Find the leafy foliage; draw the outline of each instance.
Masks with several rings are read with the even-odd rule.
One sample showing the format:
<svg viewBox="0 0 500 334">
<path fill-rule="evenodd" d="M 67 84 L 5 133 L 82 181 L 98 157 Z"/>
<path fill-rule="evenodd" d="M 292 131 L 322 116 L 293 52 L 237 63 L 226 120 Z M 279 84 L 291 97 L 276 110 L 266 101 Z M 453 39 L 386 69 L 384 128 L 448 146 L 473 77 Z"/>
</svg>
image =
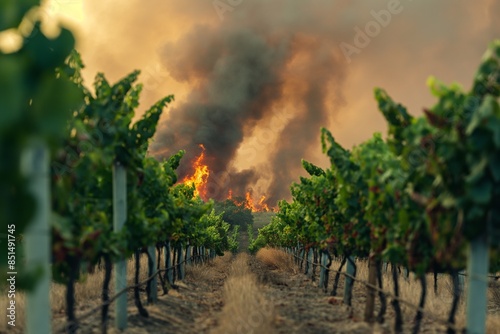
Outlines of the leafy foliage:
<svg viewBox="0 0 500 334">
<path fill-rule="evenodd" d="M 250 224 L 253 224 L 253 216 L 251 210 L 245 207 L 245 200 L 241 198 L 240 202 L 237 197 L 235 200 L 227 199 L 225 201 L 217 202 L 215 204 L 215 211 L 220 214 L 222 214 L 223 220 L 227 222 L 233 226 L 239 226 L 243 228 Z"/>
<path fill-rule="evenodd" d="M 0 212 L 1 226 L 15 226 L 15 238 L 19 241 L 35 212 L 35 202 L 28 190 L 28 182 L 22 174 L 20 167 L 22 153 L 30 142 L 43 143 L 53 149 L 57 148 L 64 135 L 64 126 L 71 113 L 82 101 L 82 94 L 78 88 L 65 73 L 56 73 L 56 68 L 62 64 L 74 46 L 74 37 L 69 30 L 62 28 L 58 36 L 50 40 L 41 30 L 39 21 L 32 22 L 32 30 L 24 35 L 17 29 L 22 20 L 31 20 L 32 15 L 25 15 L 40 2 L 29 0 L 16 1 L 8 0 L 0 2 L 0 32 L 10 29 L 9 33 L 17 35 L 22 42 L 19 49 L 10 53 L 0 52 L 0 185 Z M 22 263 L 23 244 L 18 244 L 17 250 L 19 259 L 16 269 L 20 274 L 17 283 L 17 289 L 29 288 L 36 280 L 27 271 L 37 272 L 37 268 L 23 268 Z M 4 282 L 7 262 L 7 256 L 0 259 L 1 281 Z"/>
<path fill-rule="evenodd" d="M 83 65 L 78 54 L 74 52 L 60 71 L 69 74 L 85 96 L 85 103 L 74 113 L 74 117 L 67 123 L 65 145 L 57 152 L 52 171 L 54 219 L 53 232 L 54 277 L 64 283 L 73 269 L 71 261 L 95 263 L 105 256 L 115 259 L 128 256 L 146 246 L 171 242 L 173 246 L 187 245 L 204 246 L 215 249 L 218 254 L 237 248 L 237 230 L 230 231 L 230 227 L 223 219 L 212 212 L 213 202 L 205 203 L 193 195 L 193 188 L 183 184 L 177 184 L 176 170 L 185 152 L 181 151 L 166 160 L 160 161 L 147 155 L 148 144 L 154 134 L 162 111 L 173 99 L 173 95 L 163 98 L 146 111 L 138 121 L 132 124 L 139 101 L 142 86 L 136 83 L 139 74 L 136 70 L 111 86 L 103 74 L 97 74 L 94 84 L 95 94 L 83 86 L 80 73 Z M 112 167 L 117 164 L 125 166 L 127 171 L 127 220 L 121 232 L 113 231 L 112 216 Z"/>
<path fill-rule="evenodd" d="M 343 148 L 325 128 L 321 134 L 323 151 L 330 158 L 331 168 L 324 170 L 303 160 L 303 166 L 310 176 L 291 186 L 293 203 L 280 202 L 278 215 L 271 224 L 260 230 L 252 247 L 257 248 L 265 245 L 280 246 L 315 246 L 345 255 L 366 256 L 370 253 L 377 258 L 407 266 L 418 274 L 431 270 L 445 271 L 463 268 L 465 264 L 464 250 L 468 242 L 477 238 L 490 236 L 496 248 L 500 231 L 500 213 L 498 203 L 500 199 L 500 40 L 491 44 L 475 77 L 472 90 L 466 94 L 456 83 L 448 87 L 432 77 L 428 83 L 432 92 L 438 100 L 433 108 L 424 110 L 424 117 L 411 116 L 404 106 L 393 101 L 383 89 L 375 89 L 375 96 L 380 110 L 388 123 L 388 136 L 385 142 L 379 134 L 349 151 Z"/>
</svg>

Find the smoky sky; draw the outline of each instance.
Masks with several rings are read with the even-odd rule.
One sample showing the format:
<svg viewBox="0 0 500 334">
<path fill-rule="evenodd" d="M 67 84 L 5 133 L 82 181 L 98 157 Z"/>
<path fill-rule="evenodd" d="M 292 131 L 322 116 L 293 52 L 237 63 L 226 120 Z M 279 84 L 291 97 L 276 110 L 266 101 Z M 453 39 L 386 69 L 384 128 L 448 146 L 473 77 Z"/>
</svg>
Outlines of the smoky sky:
<svg viewBox="0 0 500 334">
<path fill-rule="evenodd" d="M 342 41 L 353 45 L 357 28 L 364 31 L 366 23 L 375 20 L 371 11 L 385 11 L 393 0 L 313 0 L 309 1 L 289 0 L 196 1 L 182 2 L 175 0 L 128 1 L 119 5 L 89 0 L 85 5 L 88 26 L 82 40 L 83 57 L 91 69 L 105 72 L 117 78 L 135 67 L 145 69 L 145 97 L 146 105 L 182 86 L 184 94 L 163 115 L 150 151 L 155 157 L 164 158 L 183 148 L 187 152 L 179 171 L 182 177 L 191 173 L 190 164 L 201 151 L 198 144 L 204 144 L 211 175 L 209 181 L 209 197 L 225 198 L 230 188 L 236 196 L 259 185 L 259 191 L 267 196 L 269 204 L 275 205 L 277 200 L 290 197 L 289 186 L 301 174 L 301 158 L 317 162 L 321 157 L 319 131 L 322 126 L 329 127 L 340 142 L 348 146 L 369 138 L 374 131 L 385 132 L 385 122 L 377 111 L 372 92 L 374 86 L 384 87 L 397 100 L 409 106 L 416 115 L 433 101 L 425 85 L 426 78 L 432 73 L 445 81 L 460 81 L 467 87 L 487 45 L 494 38 L 500 38 L 499 2 L 494 0 L 399 1 L 400 13 L 391 16 L 389 23 L 347 62 L 339 46 Z M 227 11 L 220 16 L 214 8 L 215 3 L 225 3 Z M 264 133 L 272 135 L 270 140 L 259 138 Z M 277 117 L 282 122 L 271 121 Z"/>
<path fill-rule="evenodd" d="M 168 155 L 178 149 L 185 149 L 188 153 L 180 175 L 192 172 L 189 164 L 200 151 L 197 147 L 201 144 L 205 145 L 210 170 L 214 176 L 209 179 L 211 191 L 209 195 L 218 198 L 225 197 L 230 187 L 236 195 L 242 195 L 266 174 L 269 184 L 268 195 L 270 204 L 284 196 L 290 182 L 298 175 L 301 155 L 317 140 L 319 128 L 327 122 L 328 111 L 324 104 L 328 94 L 327 86 L 334 79 L 341 83 L 345 65 L 341 61 L 333 43 L 322 38 L 328 30 L 319 23 L 314 27 L 303 22 L 313 18 L 309 17 L 293 19 L 294 10 L 283 17 L 269 15 L 268 9 L 278 10 L 259 1 L 243 5 L 239 15 L 215 25 L 195 25 L 175 43 L 167 43 L 161 53 L 162 62 L 175 80 L 194 83 L 186 102 L 173 108 L 163 121 L 152 150 L 156 149 Z M 276 133 L 276 141 L 265 150 L 270 153 L 269 166 L 265 172 L 248 162 L 248 169 L 238 172 L 230 166 L 235 154 L 247 135 L 265 119 L 270 117 L 274 105 L 283 100 L 285 87 L 290 84 L 288 76 L 293 70 L 301 76 L 290 99 L 294 101 L 293 118 L 282 130 Z M 220 182 L 220 175 L 224 175 L 224 182 Z M 164 152 L 165 146 L 173 149 Z"/>
</svg>

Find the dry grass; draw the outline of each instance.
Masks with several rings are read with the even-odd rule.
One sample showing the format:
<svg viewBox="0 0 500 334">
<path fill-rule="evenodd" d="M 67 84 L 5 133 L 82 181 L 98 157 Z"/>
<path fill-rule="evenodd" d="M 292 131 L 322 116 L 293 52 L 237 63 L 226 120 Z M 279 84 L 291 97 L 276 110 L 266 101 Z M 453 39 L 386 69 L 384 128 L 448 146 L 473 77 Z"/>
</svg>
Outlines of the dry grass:
<svg viewBox="0 0 500 334">
<path fill-rule="evenodd" d="M 186 266 L 186 277 L 193 280 L 206 281 L 212 281 L 217 278 L 220 272 L 224 271 L 224 268 L 229 265 L 227 264 L 232 260 L 233 256 L 231 252 L 226 252 L 223 257 L 219 256 L 213 260 L 207 263 L 200 264 L 188 266 Z"/>
<path fill-rule="evenodd" d="M 75 286 L 75 295 L 77 315 L 81 314 L 93 307 L 98 306 L 101 302 L 102 286 L 104 278 L 104 270 L 96 269 L 95 273 L 91 274 L 86 273 L 82 274 L 80 281 Z M 50 294 L 52 313 L 55 320 L 54 328 L 58 328 L 65 320 L 65 298 L 66 286 L 52 282 Z M 8 331 L 14 333 L 23 333 L 25 314 L 25 294 L 21 292 L 16 292 L 16 327 L 14 331 L 7 324 L 8 319 L 5 317 L 0 317 L 0 333 Z M 135 261 L 131 258 L 127 263 L 127 285 L 133 285 L 134 281 Z M 147 256 L 143 255 L 141 259 L 140 281 L 148 278 L 147 260 Z M 6 308 L 8 300 L 5 293 L 0 296 L 0 310 Z M 113 275 L 110 284 L 110 290 L 114 292 L 114 278 Z M 113 303 L 110 308 L 113 309 Z M 96 316 L 100 315 L 97 312 Z"/>
<path fill-rule="evenodd" d="M 490 286 L 490 299 L 493 305 L 492 305 L 496 310 L 500 310 L 500 283 L 496 282 L 495 282 L 491 285 Z"/>
<path fill-rule="evenodd" d="M 277 249 L 271 248 L 262 248 L 256 253 L 256 258 L 264 264 L 273 269 L 275 269 L 297 273 L 296 272 L 297 269 L 292 257 L 288 254 L 283 251 Z"/>
<path fill-rule="evenodd" d="M 253 329 L 255 333 L 264 334 L 272 331 L 272 325 L 274 314 L 271 304 L 264 296 L 254 273 L 260 271 L 254 266 L 251 270 L 248 264 L 249 256 L 241 253 L 231 264 L 230 274 L 225 284 L 224 293 L 225 304 L 220 315 L 218 329 L 213 333 L 228 333 L 249 332 Z M 85 274 L 75 287 L 75 295 L 77 303 L 77 317 L 87 310 L 100 304 L 104 271 L 96 270 L 95 274 Z M 437 296 L 433 291 L 433 276 L 427 275 L 427 299 L 425 307 L 426 312 L 442 319 L 447 319 L 452 300 L 450 279 L 445 275 L 439 275 Z M 227 254 L 223 257 L 218 257 L 209 264 L 188 266 L 186 272 L 191 279 L 211 282 L 216 279 L 221 280 L 220 274 L 229 266 L 233 258 L 232 254 Z M 298 271 L 290 256 L 282 251 L 274 249 L 261 249 L 257 254 L 257 259 L 267 267 L 278 271 L 263 270 L 274 273 Z M 489 310 L 487 322 L 487 333 L 500 333 L 500 284 L 492 283 L 489 290 Z M 58 328 L 65 320 L 64 310 L 65 306 L 65 286 L 53 283 L 51 290 L 52 311 L 55 319 L 53 328 Z M 7 326 L 7 317 L 0 317 L 0 333 L 23 333 L 25 310 L 24 311 L 25 295 L 19 291 L 16 296 L 16 326 L 14 330 Z M 412 277 L 407 281 L 400 275 L 400 287 L 401 297 L 417 305 L 420 295 L 420 284 Z M 355 311 L 362 314 L 364 308 L 363 302 L 367 288 L 356 282 L 353 300 Z M 464 302 L 462 298 L 456 318 L 458 326 L 465 326 L 465 311 Z M 366 262 L 358 262 L 357 278 L 367 280 L 368 271 Z M 415 315 L 415 310 L 402 304 L 405 323 L 410 324 Z M 141 260 L 141 281 L 147 277 L 147 259 L 144 255 Z M 134 262 L 128 260 L 128 284 L 133 285 Z M 384 290 L 391 292 L 393 288 L 390 275 L 384 273 Z M 435 324 L 427 318 L 425 320 L 423 328 L 429 330 L 436 328 Z M 0 309 L 5 309 L 7 305 L 6 293 L 0 296 Z M 388 304 L 387 322 L 392 323 L 392 307 Z M 334 261 L 331 269 L 338 269 L 339 262 Z M 342 294 L 342 278 L 339 294 Z M 111 289 L 113 289 L 114 279 L 111 280 Z M 333 280 L 331 276 L 330 289 Z"/>
<path fill-rule="evenodd" d="M 427 290 L 427 296 L 425 306 L 425 313 L 443 320 L 447 320 L 452 303 L 452 285 L 450 277 L 446 275 L 438 275 L 438 292 L 436 295 L 433 290 L 434 281 L 432 273 L 426 276 Z M 401 298 L 418 306 L 421 290 L 420 284 L 411 273 L 408 279 L 401 275 L 399 281 Z M 499 288 L 494 289 L 490 288 L 489 293 L 489 311 L 487 321 L 487 333 L 495 334 L 500 332 L 500 316 L 499 311 L 491 312 L 494 304 L 500 302 L 500 293 Z M 459 306 L 456 315 L 456 325 L 459 327 L 465 327 L 465 295 L 460 300 Z M 366 281 L 368 280 L 368 266 L 366 261 L 357 261 L 357 278 Z M 401 305 L 404 319 L 406 323 L 413 320 L 416 310 L 404 304 Z M 389 292 L 393 292 L 393 286 L 392 277 L 389 272 L 383 274 L 383 286 L 385 291 Z M 366 287 L 359 283 L 356 283 L 353 299 L 356 302 L 362 295 L 366 295 Z M 333 261 L 331 268 L 335 270 L 339 268 L 340 261 Z M 361 313 L 365 309 L 363 304 L 353 306 L 359 308 L 357 311 Z M 434 323 L 424 316 L 425 322 L 428 325 Z M 388 312 L 392 312 L 392 308 L 388 302 Z M 342 294 L 343 290 L 339 288 L 339 293 Z M 388 315 L 386 318 L 390 319 Z"/>
<path fill-rule="evenodd" d="M 224 289 L 224 306 L 219 317 L 219 326 L 211 334 L 225 333 L 258 333 L 260 334 L 273 333 L 273 329 L 274 313 L 272 304 L 266 300 L 257 283 L 255 275 L 251 273 L 248 264 L 249 256 L 244 253 L 240 253 L 234 261 L 230 271 L 230 275 L 225 284 Z"/>
</svg>

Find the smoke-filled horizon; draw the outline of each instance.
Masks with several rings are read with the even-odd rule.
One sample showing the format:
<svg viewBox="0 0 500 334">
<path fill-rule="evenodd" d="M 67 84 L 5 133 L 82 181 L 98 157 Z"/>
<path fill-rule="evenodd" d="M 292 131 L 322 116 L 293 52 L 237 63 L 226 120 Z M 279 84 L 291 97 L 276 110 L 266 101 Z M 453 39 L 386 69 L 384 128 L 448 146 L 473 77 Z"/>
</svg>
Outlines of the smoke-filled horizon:
<svg viewBox="0 0 500 334">
<path fill-rule="evenodd" d="M 275 8 L 261 1 L 243 4 L 240 13 L 226 12 L 224 16 L 235 15 L 216 25 L 201 24 L 192 26 L 177 42 L 165 45 L 160 56 L 164 66 L 175 80 L 190 83 L 195 82 L 185 102 L 172 108 L 161 124 L 151 151 L 153 155 L 158 151 L 168 155 L 179 149 L 187 150 L 187 162 L 192 161 L 199 152 L 198 145 L 203 144 L 206 149 L 207 161 L 211 174 L 208 183 L 208 197 L 219 199 L 226 197 L 229 189 L 240 195 L 253 188 L 259 179 L 266 178 L 268 182 L 267 196 L 271 204 L 286 196 L 287 186 L 298 175 L 300 165 L 296 164 L 318 137 L 318 129 L 328 122 L 328 111 L 325 107 L 329 83 L 336 81 L 341 84 L 345 67 L 332 40 L 324 39 L 328 28 L 324 23 L 309 21 L 306 30 L 300 19 L 313 19 L 294 9 L 284 17 Z M 262 170 L 249 159 L 245 170 L 237 171 L 232 165 L 238 149 L 248 135 L 270 117 L 278 104 L 290 109 L 293 117 L 281 130 L 271 129 L 276 140 L 265 149 L 269 154 L 269 164 L 274 170 Z M 181 176 L 192 172 L 189 163 L 181 165 Z M 265 12 L 271 9 L 275 15 Z"/>
<path fill-rule="evenodd" d="M 432 101 L 425 86 L 425 78 L 432 74 L 443 80 L 459 81 L 467 88 L 487 43 L 500 35 L 500 24 L 493 19 L 500 14 L 500 4 L 492 0 L 468 1 L 409 1 L 384 0 L 370 1 L 326 0 L 302 1 L 296 0 L 208 1 L 190 5 L 172 0 L 141 2 L 134 0 L 117 6 L 91 1 L 85 4 L 85 14 L 88 19 L 82 43 L 83 55 L 89 67 L 116 75 L 126 74 L 125 61 L 146 69 L 145 106 L 164 95 L 173 93 L 180 97 L 163 116 L 150 152 L 161 159 L 182 149 L 188 151 L 180 169 L 181 176 L 191 173 L 190 163 L 200 152 L 199 143 L 205 146 L 210 173 L 208 197 L 226 198 L 230 188 L 235 195 L 242 195 L 251 188 L 257 196 L 265 194 L 270 205 L 275 205 L 277 200 L 289 197 L 289 185 L 302 174 L 300 160 L 322 161 L 319 143 L 319 129 L 323 126 L 329 127 L 340 142 L 348 147 L 370 137 L 374 131 L 384 131 L 384 122 L 376 110 L 372 96 L 373 86 L 385 87 L 394 98 L 418 112 Z"/>
</svg>

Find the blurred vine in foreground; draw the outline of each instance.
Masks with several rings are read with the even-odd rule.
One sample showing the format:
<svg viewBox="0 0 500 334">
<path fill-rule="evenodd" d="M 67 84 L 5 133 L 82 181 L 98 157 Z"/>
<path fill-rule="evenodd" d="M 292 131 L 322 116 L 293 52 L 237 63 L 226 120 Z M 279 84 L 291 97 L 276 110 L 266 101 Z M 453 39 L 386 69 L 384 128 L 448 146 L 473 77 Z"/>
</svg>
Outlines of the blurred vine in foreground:
<svg viewBox="0 0 500 334">
<path fill-rule="evenodd" d="M 71 114 L 82 102 L 82 95 L 80 90 L 68 77 L 65 73 L 56 73 L 56 68 L 64 63 L 74 46 L 75 42 L 72 32 L 62 27 L 58 36 L 52 39 L 48 38 L 41 29 L 39 1 L 27 0 L 17 1 L 1 0 L 0 5 L 0 34 L 11 34 L 13 39 L 21 41 L 15 50 L 7 51 L 5 45 L 0 41 L 0 228 L 0 246 L 4 252 L 7 245 L 7 227 L 15 226 L 15 237 L 18 242 L 34 214 L 36 203 L 27 190 L 27 181 L 21 173 L 20 165 L 22 152 L 30 142 L 36 141 L 44 143 L 53 150 L 60 145 L 66 123 Z M 33 275 L 36 268 L 21 268 L 22 243 L 17 242 L 16 255 L 16 268 L 19 273 L 16 286 L 21 289 L 33 286 Z M 0 282 L 5 282 L 7 256 L 0 258 Z"/>
</svg>

